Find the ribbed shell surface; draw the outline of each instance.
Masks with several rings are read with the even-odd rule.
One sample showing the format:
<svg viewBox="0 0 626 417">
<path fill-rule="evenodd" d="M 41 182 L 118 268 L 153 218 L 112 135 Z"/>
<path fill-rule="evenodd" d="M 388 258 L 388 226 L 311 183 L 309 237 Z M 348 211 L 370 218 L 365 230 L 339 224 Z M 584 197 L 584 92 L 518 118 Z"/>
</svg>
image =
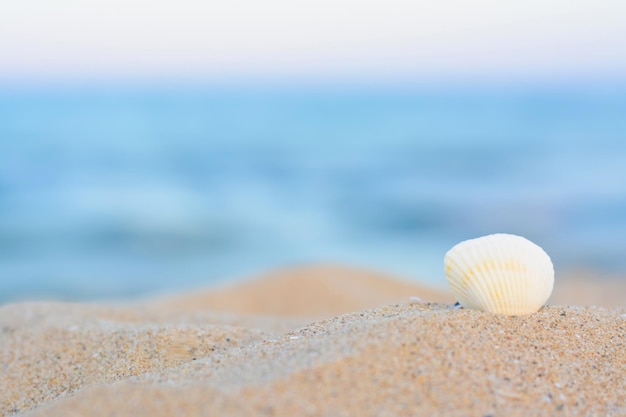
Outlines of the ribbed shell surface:
<svg viewBox="0 0 626 417">
<path fill-rule="evenodd" d="M 444 260 L 445 272 L 453 293 L 462 306 L 498 314 L 515 315 L 531 314 L 537 311 L 546 303 L 552 292 L 554 281 L 554 270 L 550 258 L 541 247 L 522 237 L 509 234 L 493 234 L 459 243 L 447 252 Z"/>
</svg>

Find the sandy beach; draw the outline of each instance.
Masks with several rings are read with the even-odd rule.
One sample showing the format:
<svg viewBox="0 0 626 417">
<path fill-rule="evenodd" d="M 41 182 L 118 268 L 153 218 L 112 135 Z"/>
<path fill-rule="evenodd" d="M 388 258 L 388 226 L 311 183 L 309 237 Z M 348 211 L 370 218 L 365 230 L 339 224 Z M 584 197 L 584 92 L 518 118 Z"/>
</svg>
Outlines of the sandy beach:
<svg viewBox="0 0 626 417">
<path fill-rule="evenodd" d="M 124 303 L 68 303 L 46 302 L 18 303 L 0 306 L 0 415 L 59 416 L 515 416 L 550 415 L 577 416 L 626 416 L 626 286 L 618 279 L 600 280 L 588 273 L 573 274 L 566 279 L 558 277 L 554 293 L 547 306 L 535 314 L 515 318 L 453 307 L 454 299 L 446 290 L 433 289 L 380 273 L 335 264 L 286 268 L 248 279 L 229 286 Z"/>
</svg>

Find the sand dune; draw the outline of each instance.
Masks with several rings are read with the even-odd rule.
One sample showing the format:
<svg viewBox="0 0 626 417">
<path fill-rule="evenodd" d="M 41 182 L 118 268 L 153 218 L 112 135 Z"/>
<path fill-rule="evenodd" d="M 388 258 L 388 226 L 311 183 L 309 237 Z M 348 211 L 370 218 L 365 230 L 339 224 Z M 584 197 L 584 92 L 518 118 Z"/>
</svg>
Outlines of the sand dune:
<svg viewBox="0 0 626 417">
<path fill-rule="evenodd" d="M 609 307 L 622 307 L 626 308 L 626 277 L 622 276 L 606 276 L 594 271 L 568 271 L 558 276 L 552 296 L 549 301 L 550 304 L 561 305 L 581 305 L 586 306 L 593 305 Z"/>
<path fill-rule="evenodd" d="M 353 268 L 326 265 L 283 269 L 236 285 L 186 295 L 124 303 L 23 303 L 0 306 L 0 415 L 71 416 L 320 416 L 395 416 L 434 415 L 457 416 L 599 415 L 626 416 L 626 310 L 600 307 L 548 307 L 535 314 L 521 317 L 498 316 L 436 303 L 409 301 L 411 295 L 427 301 L 453 301 L 448 295 L 384 275 Z M 554 297 L 568 297 L 568 286 L 580 283 L 570 279 Z M 601 290 L 594 293 L 583 288 L 586 293 L 602 299 Z M 583 281 L 591 289 L 594 282 Z"/>
<path fill-rule="evenodd" d="M 452 296 L 445 291 L 441 291 L 388 275 L 358 268 L 339 265 L 324 264 L 285 268 L 236 284 L 192 294 L 171 297 L 156 301 L 159 306 L 169 311 L 196 311 L 200 309 L 238 313 L 270 315 L 310 317 L 328 317 L 391 303 L 407 301 L 411 295 L 425 300 L 443 302 L 453 302 Z"/>
</svg>

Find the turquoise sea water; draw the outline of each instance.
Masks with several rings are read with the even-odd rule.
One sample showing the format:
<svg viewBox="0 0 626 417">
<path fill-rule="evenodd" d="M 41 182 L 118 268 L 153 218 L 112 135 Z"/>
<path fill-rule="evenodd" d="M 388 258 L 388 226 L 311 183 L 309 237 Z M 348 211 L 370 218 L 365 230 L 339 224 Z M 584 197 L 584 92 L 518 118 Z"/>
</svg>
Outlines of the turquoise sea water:
<svg viewBox="0 0 626 417">
<path fill-rule="evenodd" d="M 0 302 L 33 298 L 84 299 L 122 297 L 198 287 L 262 271 L 267 268 L 301 262 L 340 261 L 379 269 L 445 286 L 441 263 L 445 251 L 460 240 L 495 232 L 519 233 L 541 245 L 552 257 L 558 270 L 579 266 L 615 271 L 626 271 L 626 91 L 519 89 L 475 90 L 354 88 L 341 90 L 214 88 L 96 88 L 0 90 Z"/>
</svg>

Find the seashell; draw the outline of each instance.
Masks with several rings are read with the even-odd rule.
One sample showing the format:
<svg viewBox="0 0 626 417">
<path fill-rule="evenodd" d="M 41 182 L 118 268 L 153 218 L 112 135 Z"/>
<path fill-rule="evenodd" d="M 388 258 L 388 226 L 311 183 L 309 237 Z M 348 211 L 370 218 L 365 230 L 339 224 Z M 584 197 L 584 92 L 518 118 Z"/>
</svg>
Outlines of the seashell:
<svg viewBox="0 0 626 417">
<path fill-rule="evenodd" d="M 522 315 L 536 312 L 545 304 L 552 292 L 554 281 L 554 269 L 550 258 L 542 248 L 525 238 L 510 234 L 494 234 L 464 241 L 456 245 L 447 252 L 444 259 L 445 272 L 453 293 L 462 306 L 498 314 L 515 315 Z"/>
</svg>

